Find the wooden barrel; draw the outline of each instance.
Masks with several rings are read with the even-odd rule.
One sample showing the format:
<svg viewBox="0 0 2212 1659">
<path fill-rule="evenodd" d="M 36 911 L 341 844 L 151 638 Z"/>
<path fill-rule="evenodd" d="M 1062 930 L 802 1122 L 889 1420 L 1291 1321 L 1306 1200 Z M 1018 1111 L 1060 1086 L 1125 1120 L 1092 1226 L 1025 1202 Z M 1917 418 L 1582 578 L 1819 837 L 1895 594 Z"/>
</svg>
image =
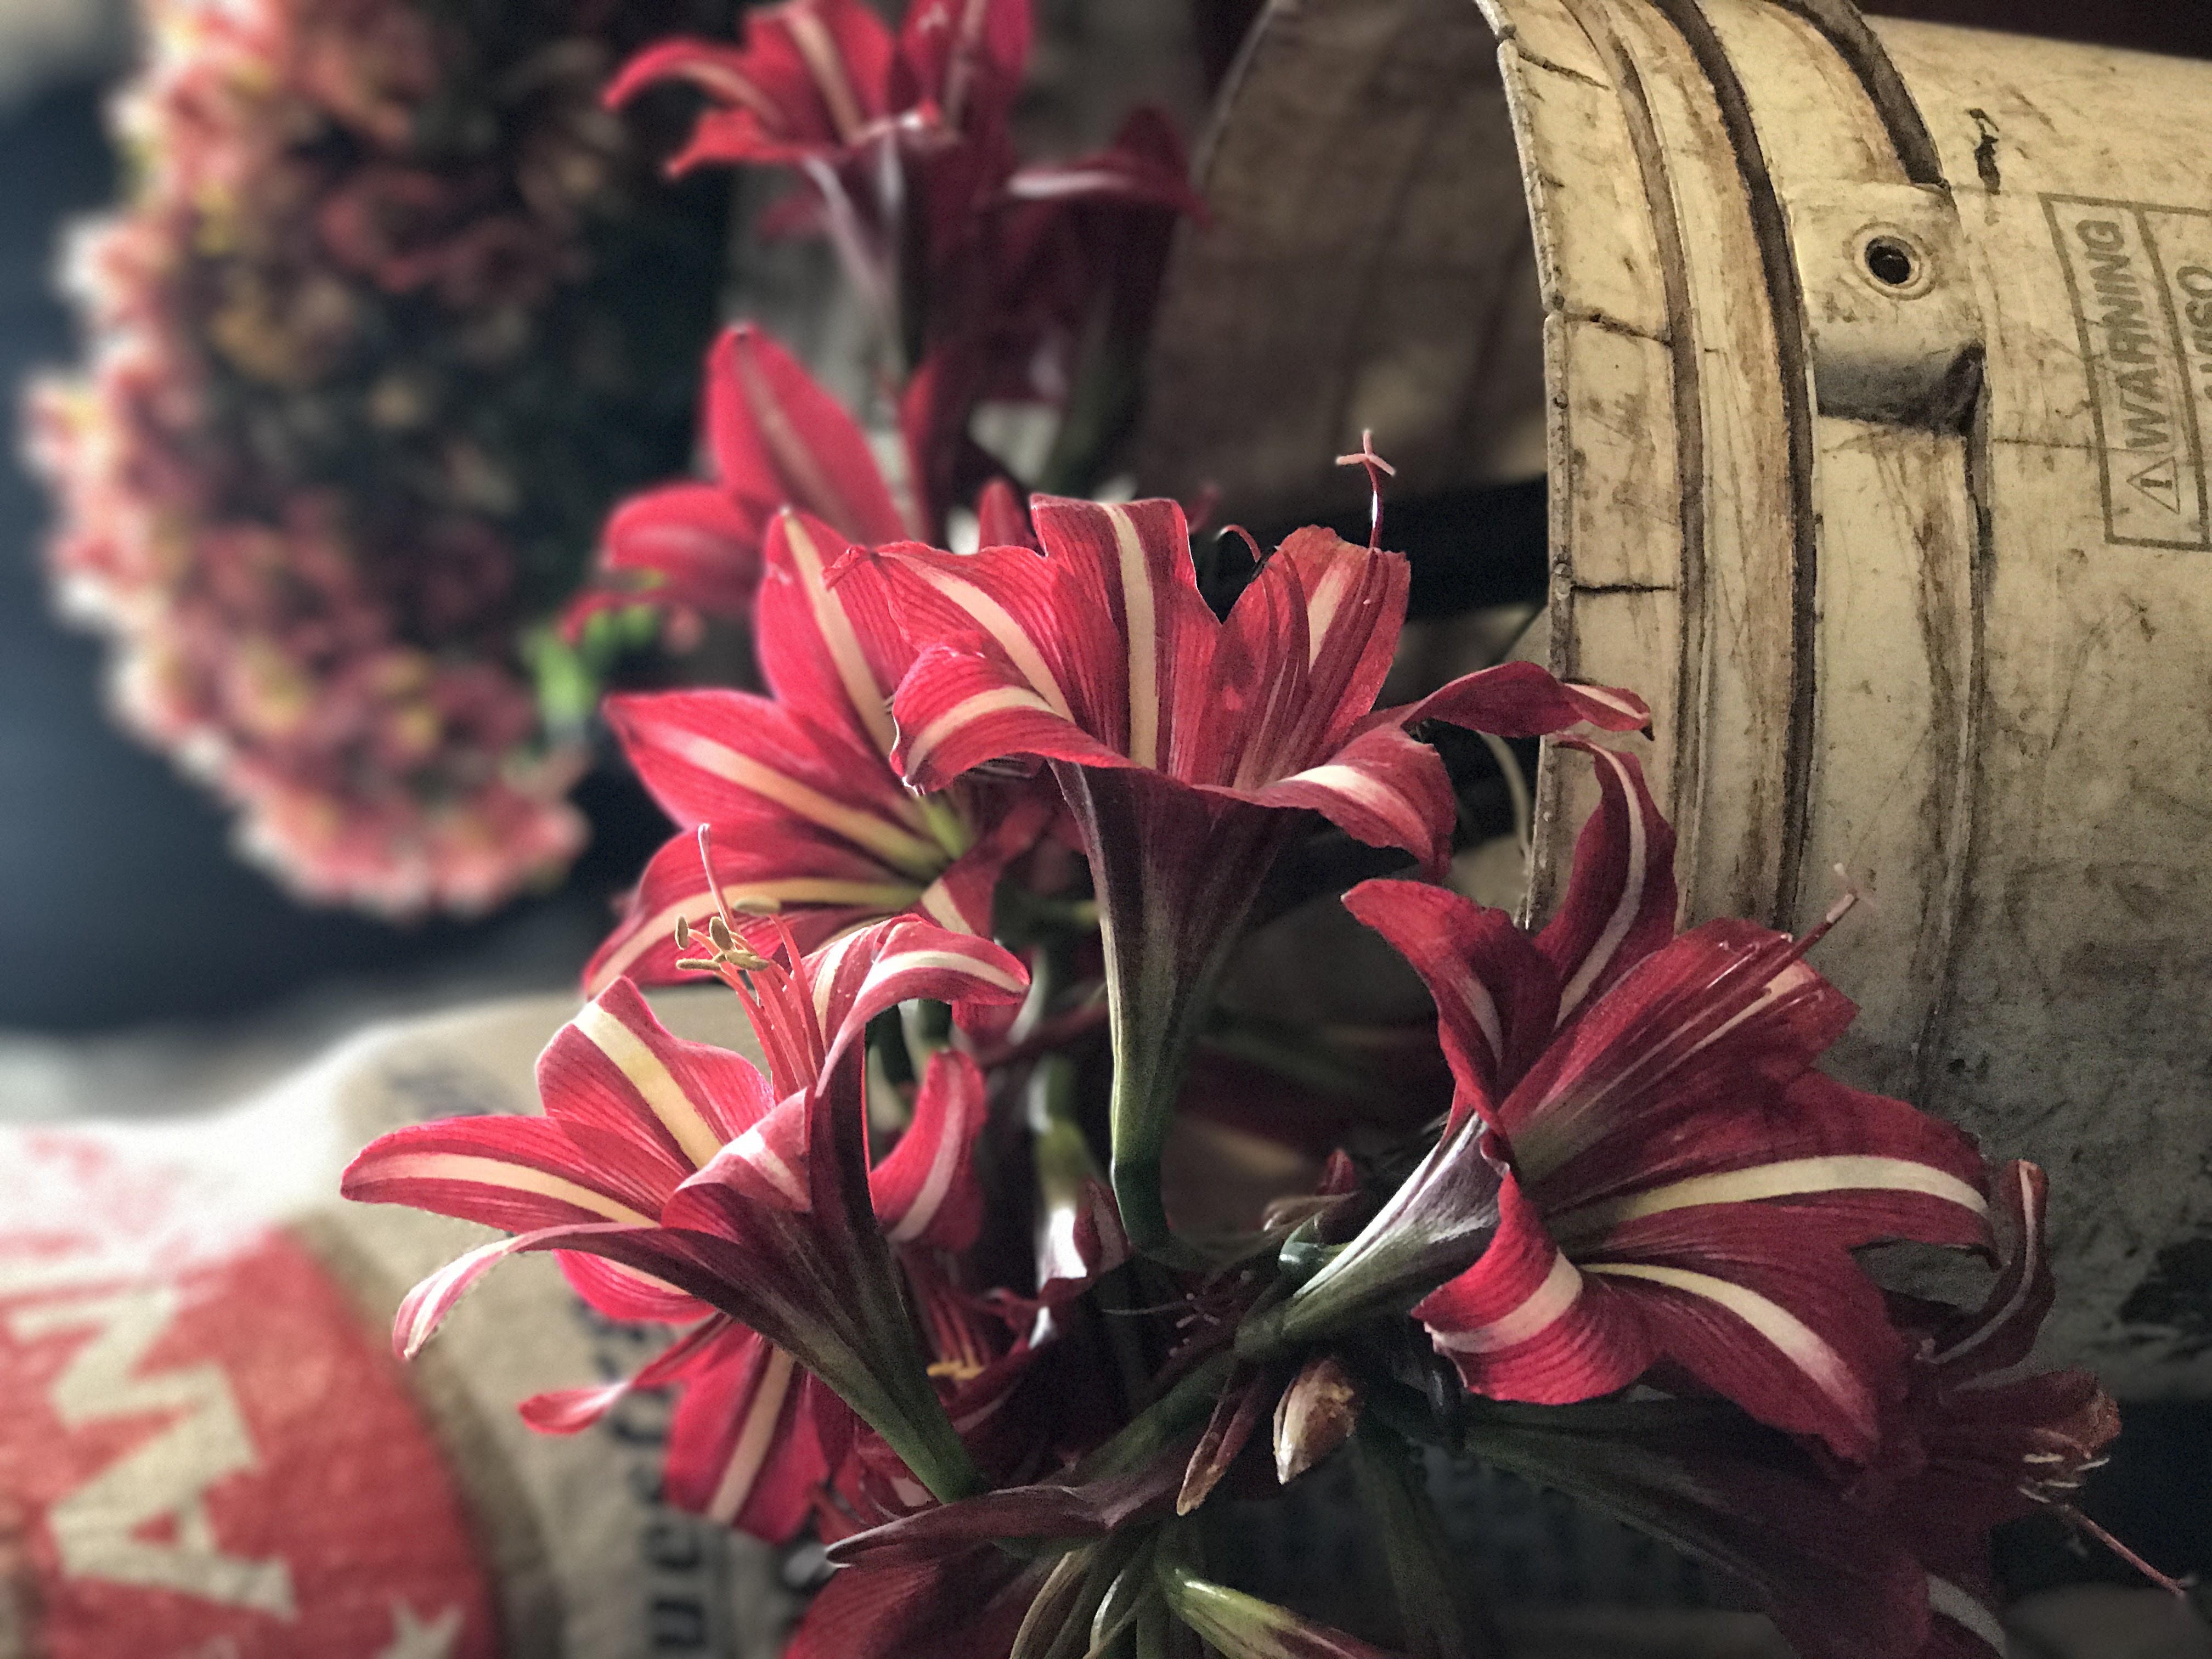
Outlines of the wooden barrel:
<svg viewBox="0 0 2212 1659">
<path fill-rule="evenodd" d="M 1179 250 L 1161 322 L 1143 465 L 1179 490 L 1215 480 L 1237 514 L 1340 510 L 1359 485 L 1328 465 L 1367 425 L 1417 491 L 1549 473 L 1552 666 L 1644 691 L 1659 714 L 1649 762 L 1680 828 L 1686 913 L 1808 926 L 1846 879 L 1873 900 L 1821 947 L 1820 963 L 1863 1008 L 1833 1063 L 1856 1082 L 1905 1096 L 2051 1170 L 2064 1287 L 2050 1345 L 2130 1394 L 2208 1392 L 2212 1359 L 2212 65 L 1912 22 L 1864 20 L 1843 0 L 1278 0 L 1249 45 L 1206 155 L 1215 222 Z M 1576 760 L 1545 763 L 1531 905 L 1551 902 L 1590 790 Z"/>
</svg>

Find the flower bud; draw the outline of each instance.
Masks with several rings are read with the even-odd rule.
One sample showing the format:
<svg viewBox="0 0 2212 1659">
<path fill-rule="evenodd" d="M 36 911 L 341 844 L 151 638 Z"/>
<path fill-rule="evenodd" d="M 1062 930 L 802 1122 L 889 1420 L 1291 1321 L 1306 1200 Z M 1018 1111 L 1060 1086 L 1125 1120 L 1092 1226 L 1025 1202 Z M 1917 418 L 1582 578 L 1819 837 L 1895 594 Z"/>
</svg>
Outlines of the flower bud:
<svg viewBox="0 0 2212 1659">
<path fill-rule="evenodd" d="M 1324 1354 L 1309 1361 L 1279 1399 L 1274 1422 L 1274 1453 L 1279 1481 L 1285 1485 L 1334 1450 L 1350 1436 L 1358 1419 L 1362 1397 L 1357 1382 L 1334 1354 Z"/>
</svg>

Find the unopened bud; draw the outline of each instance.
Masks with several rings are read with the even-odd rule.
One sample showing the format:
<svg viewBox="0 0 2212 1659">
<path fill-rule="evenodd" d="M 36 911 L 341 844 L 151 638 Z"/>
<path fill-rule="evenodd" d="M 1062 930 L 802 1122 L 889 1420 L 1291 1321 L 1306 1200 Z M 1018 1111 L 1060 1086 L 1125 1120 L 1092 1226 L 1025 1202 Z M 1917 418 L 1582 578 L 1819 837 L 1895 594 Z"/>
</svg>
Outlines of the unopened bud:
<svg viewBox="0 0 2212 1659">
<path fill-rule="evenodd" d="M 1285 1485 L 1330 1454 L 1351 1435 L 1357 1423 L 1362 1401 L 1358 1384 L 1334 1354 L 1325 1354 L 1309 1361 L 1279 1399 L 1274 1420 L 1274 1452 L 1279 1482 Z"/>
</svg>

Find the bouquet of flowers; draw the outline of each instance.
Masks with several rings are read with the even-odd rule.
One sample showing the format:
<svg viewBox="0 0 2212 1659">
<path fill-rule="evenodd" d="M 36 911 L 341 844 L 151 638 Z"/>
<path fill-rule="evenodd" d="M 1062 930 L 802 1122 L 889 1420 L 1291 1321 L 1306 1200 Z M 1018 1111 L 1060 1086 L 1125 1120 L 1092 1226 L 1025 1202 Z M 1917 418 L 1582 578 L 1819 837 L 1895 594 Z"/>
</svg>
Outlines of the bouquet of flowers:
<svg viewBox="0 0 2212 1659">
<path fill-rule="evenodd" d="M 1110 368 L 1144 318 L 1163 235 L 1188 201 L 1164 130 L 1140 117 L 1108 152 L 1048 169 L 1018 167 L 1004 137 L 1029 25 L 1022 0 L 921 0 L 896 35 L 853 0 L 796 0 L 753 15 L 741 45 L 684 39 L 641 53 L 610 93 L 685 78 L 711 100 L 684 156 L 794 168 L 783 218 L 829 234 L 883 324 L 900 465 L 764 331 L 739 325 L 710 355 L 703 416 L 712 477 L 660 485 L 619 507 L 569 630 L 580 641 L 632 615 L 748 623 L 763 686 L 617 694 L 605 712 L 642 779 L 679 825 L 586 973 L 591 999 L 540 1060 L 544 1115 L 412 1125 L 368 1146 L 343 1189 L 504 1229 L 416 1287 L 394 1334 L 411 1356 L 471 1285 L 509 1254 L 550 1251 L 576 1291 L 608 1316 L 670 1326 L 668 1346 L 635 1376 L 531 1399 L 535 1427 L 575 1432 L 636 1388 L 679 1389 L 665 1479 L 676 1501 L 772 1541 L 813 1534 L 838 1566 L 791 1638 L 800 1659 L 1142 1659 L 1487 1656 L 1499 1639 L 1431 1511 L 1427 1462 L 1472 1459 L 1571 1494 L 1742 1580 L 1808 1659 L 1950 1659 L 2002 1650 L 1988 1551 L 1993 1524 L 2069 1500 L 2118 1425 L 2093 1377 L 2021 1370 L 2052 1297 L 2039 1170 L 1992 1163 L 1954 1128 L 1816 1069 L 1854 1012 L 1808 957 L 1851 900 L 1803 939 L 1726 918 L 1680 931 L 1671 831 L 1622 735 L 1650 723 L 1638 697 L 1510 663 L 1378 708 L 1406 610 L 1407 565 L 1382 544 L 1382 459 L 1364 445 L 1376 510 L 1365 546 L 1309 527 L 1237 573 L 1197 554 L 1181 506 L 1030 495 L 971 436 L 979 404 L 1031 398 L 1060 414 L 1054 483 L 1092 484 L 1127 386 Z M 1594 769 L 1600 794 L 1558 914 L 1535 930 L 1446 884 L 1463 801 L 1450 732 L 1553 741 Z M 1246 1508 L 1332 1457 L 1351 1462 L 1397 1592 L 1393 1615 L 1354 1636 L 1231 1582 Z M 1341 906 L 1426 988 L 1432 1017 L 1298 1030 L 1229 1010 L 1223 985 L 1292 911 Z M 757 1036 L 752 1056 L 672 1037 L 638 989 L 703 976 L 727 986 Z M 1854 1252 L 1890 1240 L 1979 1260 L 1984 1291 L 1955 1305 L 1877 1282 Z M 977 547 L 946 551 L 954 509 L 971 501 Z"/>
<path fill-rule="evenodd" d="M 1583 734 L 1644 727 L 1641 701 L 1516 663 L 1468 676 L 1409 706 L 1375 708 L 1406 604 L 1405 561 L 1313 529 L 1286 539 L 1219 617 L 1201 595 L 1180 508 L 1037 497 L 1005 543 L 957 555 L 909 540 L 865 545 L 796 507 L 769 519 L 754 626 L 769 694 L 700 690 L 617 698 L 610 712 L 645 778 L 684 826 L 590 971 L 593 997 L 540 1061 L 544 1117 L 418 1125 L 375 1142 L 348 1171 L 344 1190 L 508 1229 L 416 1287 L 396 1335 L 411 1355 L 471 1282 L 510 1253 L 550 1251 L 594 1306 L 675 1328 L 673 1342 L 635 1378 L 529 1401 L 534 1425 L 573 1431 L 637 1386 L 681 1389 L 666 1475 L 678 1499 L 770 1540 L 814 1530 L 840 1565 L 791 1639 L 793 1656 L 1222 1655 L 1236 1659 L 1498 1651 L 1430 1512 L 1422 1458 L 1475 1459 L 1570 1493 L 1740 1577 L 1811 1659 L 1927 1659 L 2002 1651 L 1987 1548 L 1993 1523 L 2069 1500 L 2118 1421 L 2089 1376 L 2020 1371 L 2051 1296 L 2039 1170 L 1990 1163 L 1959 1131 L 1815 1069 L 1854 1012 L 1808 957 L 1850 901 L 1803 939 L 1727 919 L 1678 932 L 1672 836 L 1631 753 Z M 1534 932 L 1443 886 L 1457 806 L 1438 727 L 1555 739 L 1585 757 L 1601 788 L 1559 914 Z M 1426 983 L 1436 1016 L 1408 1033 L 1333 1031 L 1304 1049 L 1227 1043 L 1215 991 L 1266 918 L 1335 897 Z M 1352 1459 L 1398 1591 L 1395 1627 L 1351 1636 L 1215 1576 L 1241 1507 L 1333 1455 Z M 670 1036 L 635 988 L 701 974 L 726 983 L 751 1022 L 763 1063 Z M 1979 1255 L 1990 1276 L 1973 1306 L 1883 1290 L 1852 1252 L 1892 1239 Z M 1408 1121 L 1349 1110 L 1314 1060 L 1327 1049 L 1341 1072 L 1425 1050 L 1449 1083 Z M 1305 1149 L 1246 1216 L 1203 1201 L 1224 1173 L 1223 1122 Z M 1337 889 L 1316 838 L 1389 853 L 1401 872 Z"/>
<path fill-rule="evenodd" d="M 480 910 L 564 869 L 584 830 L 564 796 L 583 758 L 576 741 L 544 728 L 532 678 L 532 632 L 574 592 L 610 500 L 682 464 L 692 441 L 683 372 L 710 333 L 722 258 L 720 197 L 654 180 L 650 126 L 635 131 L 599 106 L 603 81 L 635 45 L 698 21 L 688 0 L 611 9 L 589 0 L 513 8 L 462 0 L 165 0 L 147 8 L 149 61 L 117 108 L 132 183 L 129 204 L 81 240 L 74 276 L 94 341 L 89 370 L 33 387 L 31 445 L 57 486 L 64 519 L 51 557 L 64 602 L 114 639 L 117 699 L 125 718 L 236 806 L 242 843 L 300 892 L 394 914 Z"/>
</svg>

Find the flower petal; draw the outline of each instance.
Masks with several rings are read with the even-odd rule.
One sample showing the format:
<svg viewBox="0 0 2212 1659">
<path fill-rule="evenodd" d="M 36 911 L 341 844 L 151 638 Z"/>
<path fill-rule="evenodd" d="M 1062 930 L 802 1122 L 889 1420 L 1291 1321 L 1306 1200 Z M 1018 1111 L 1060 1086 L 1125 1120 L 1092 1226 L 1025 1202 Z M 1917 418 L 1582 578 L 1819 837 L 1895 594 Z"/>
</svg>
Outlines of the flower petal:
<svg viewBox="0 0 2212 1659">
<path fill-rule="evenodd" d="M 617 1222 L 543 1227 L 487 1243 L 467 1252 L 425 1277 L 404 1297 L 395 1315 L 392 1338 L 394 1352 L 403 1361 L 415 1358 L 462 1296 L 489 1270 L 511 1254 L 597 1243 L 613 1234 L 634 1236 L 652 1231 Z"/>
<path fill-rule="evenodd" d="M 1761 1079 L 1777 1088 L 1804 1072 L 1849 1024 L 1854 1006 L 1804 962 L 1795 941 L 1746 922 L 1723 919 L 1679 937 L 1631 969 L 1607 995 L 1567 1026 L 1499 1108 L 1499 1122 L 1511 1138 L 1515 1163 L 1527 1178 L 1538 1181 L 1602 1140 L 1624 1133 L 1647 1141 L 1664 1126 Z"/>
<path fill-rule="evenodd" d="M 891 696 L 915 656 L 915 645 L 894 618 L 887 581 L 871 561 L 842 562 L 849 538 L 819 519 L 786 509 L 771 519 L 763 544 L 764 572 L 757 605 L 756 648 L 763 676 L 778 701 L 810 723 L 850 733 L 855 744 L 888 757 L 898 738 L 890 713 Z M 834 586 L 827 580 L 832 566 L 841 567 Z"/>
<path fill-rule="evenodd" d="M 1031 41 L 1030 0 L 917 0 L 908 10 L 899 33 L 901 69 L 912 79 L 911 98 L 939 105 L 948 125 L 974 132 L 993 133 L 1002 125 L 1018 95 Z"/>
<path fill-rule="evenodd" d="M 679 1507 L 777 1544 L 786 1541 L 803 1526 L 830 1470 L 806 1411 L 805 1375 L 788 1354 L 738 1324 L 726 1324 L 711 1355 L 690 1370 L 672 1420 L 665 1469 L 667 1497 Z"/>
<path fill-rule="evenodd" d="M 2043 1322 L 2056 1298 L 2045 1227 L 2049 1182 L 2042 1169 L 2030 1163 L 2014 1160 L 1993 1174 L 1990 1188 L 2009 1220 L 2008 1237 L 2010 1248 L 1999 1276 L 1980 1310 L 1938 1335 L 1932 1362 L 1947 1373 L 1961 1379 L 2006 1370 L 2027 1359 Z"/>
<path fill-rule="evenodd" d="M 787 505 L 811 515 L 843 539 L 870 544 L 896 540 L 910 532 L 880 474 L 866 437 L 839 401 L 816 381 L 801 363 L 769 334 L 748 323 L 726 330 L 708 356 L 705 405 L 706 438 L 721 483 L 732 495 L 769 509 Z"/>
<path fill-rule="evenodd" d="M 1028 988 L 1028 974 L 1018 959 L 989 939 L 951 931 L 915 916 L 896 916 L 845 936 L 808 958 L 807 976 L 813 988 L 817 1018 L 829 1042 L 825 1075 L 863 1035 L 868 1021 L 902 1001 L 925 999 L 952 1004 L 964 1002 L 994 1004 L 1018 1002 Z"/>
<path fill-rule="evenodd" d="M 1437 1006 L 1439 1037 L 1461 1093 L 1454 1113 L 1473 1109 L 1494 1124 L 1499 1102 L 1550 1038 L 1557 1005 L 1555 980 L 1547 963 L 1505 912 L 1485 908 L 1443 888 L 1403 881 L 1372 880 L 1350 890 L 1342 902 L 1357 919 L 1380 933 L 1422 976 Z"/>
<path fill-rule="evenodd" d="M 709 843 L 721 903 L 740 911 L 753 903 L 778 906 L 803 949 L 812 948 L 858 923 L 908 908 L 921 898 L 925 889 L 885 871 L 879 862 L 842 842 L 789 831 L 764 831 L 749 846 L 727 835 Z M 652 858 L 620 924 L 596 951 L 584 970 L 584 988 L 594 994 L 626 974 L 650 985 L 687 982 L 696 976 L 675 965 L 682 953 L 673 945 L 673 929 L 679 918 L 698 931 L 717 913 L 715 895 L 708 890 L 695 836 L 684 834 L 665 844 Z"/>
<path fill-rule="evenodd" d="M 1613 1294 L 1604 1283 L 1591 1284 L 1556 1247 L 1517 1180 L 1507 1175 L 1498 1194 L 1497 1233 L 1475 1263 L 1415 1305 L 1412 1314 L 1427 1328 L 1437 1351 L 1454 1362 L 1468 1389 L 1493 1398 L 1564 1405 L 1592 1399 L 1625 1387 L 1648 1370 L 1659 1350 L 1635 1300 Z"/>
<path fill-rule="evenodd" d="M 680 1040 L 665 1031 L 630 981 L 617 980 L 576 1015 L 553 1039 L 538 1062 L 538 1084 L 549 1113 L 599 1167 L 656 1171 L 669 1188 L 713 1160 L 726 1145 L 754 1127 L 774 1103 L 767 1082 L 752 1065 L 728 1049 Z"/>
<path fill-rule="evenodd" d="M 1637 758 L 1571 738 L 1561 740 L 1562 746 L 1582 749 L 1594 757 L 1601 801 L 1578 836 L 1567 893 L 1559 914 L 1536 937 L 1536 948 L 1553 963 L 1561 986 L 1558 1018 L 1564 1020 L 1611 987 L 1628 969 L 1674 939 L 1677 896 L 1674 875 L 1674 832 L 1656 806 Z"/>
<path fill-rule="evenodd" d="M 555 1261 L 569 1285 L 588 1304 L 611 1319 L 629 1322 L 653 1322 L 690 1324 L 710 1311 L 692 1297 L 597 1256 L 576 1253 L 558 1254 Z"/>
<path fill-rule="evenodd" d="M 1126 767 L 1133 764 L 1064 716 L 1030 682 L 998 660 L 969 649 L 935 642 L 924 647 L 901 685 L 895 707 L 898 735 L 892 761 L 911 787 L 924 791 L 942 790 L 969 769 L 1009 757 L 1063 760 L 1097 766 Z"/>
<path fill-rule="evenodd" d="M 602 532 L 602 570 L 658 579 L 654 585 L 633 592 L 636 602 L 682 605 L 735 621 L 750 617 L 762 567 L 761 547 L 766 513 L 750 508 L 720 484 L 685 483 L 662 486 L 631 496 L 615 507 Z"/>
<path fill-rule="evenodd" d="M 586 1157 L 557 1124 L 538 1116 L 493 1116 L 408 1125 L 377 1138 L 354 1159 L 341 1178 L 341 1194 L 357 1202 L 403 1204 L 517 1232 L 580 1223 L 611 1222 L 646 1226 L 657 1218 L 660 1202 L 655 1183 L 611 1179 L 596 1160 Z"/>
<path fill-rule="evenodd" d="M 1437 752 L 1393 726 L 1365 731 L 1317 763 L 1272 782 L 1244 797 L 1261 806 L 1311 809 L 1356 838 L 1372 846 L 1401 848 L 1413 854 L 1428 874 L 1441 875 L 1449 856 L 1449 837 L 1457 811 L 1447 775 Z"/>
<path fill-rule="evenodd" d="M 708 823 L 738 846 L 753 846 L 763 836 L 781 840 L 805 836 L 842 841 L 884 866 L 889 881 L 930 882 L 949 861 L 945 848 L 927 833 L 921 813 L 877 752 L 852 740 L 843 730 L 815 726 L 774 700 L 732 690 L 698 690 L 608 697 L 604 712 L 641 781 L 680 826 Z"/>
<path fill-rule="evenodd" d="M 631 1376 L 597 1387 L 552 1391 L 534 1395 L 522 1401 L 518 1410 L 525 1421 L 539 1432 L 557 1435 L 574 1434 L 600 1421 L 613 1407 L 631 1392 L 657 1389 L 685 1376 L 694 1367 L 713 1364 L 717 1339 L 730 1329 L 743 1330 L 723 1315 L 710 1315 L 677 1338 L 666 1349 Z"/>
<path fill-rule="evenodd" d="M 988 1121 L 985 1078 L 974 1060 L 965 1054 L 943 1050 L 931 1058 L 916 1098 L 913 1118 L 895 1149 L 871 1171 L 871 1190 L 876 1213 L 890 1243 L 958 1252 L 973 1244 L 981 1222 L 983 1198 L 972 1164 L 974 1144 Z"/>
<path fill-rule="evenodd" d="M 1562 682 L 1533 663 L 1508 662 L 1455 680 L 1417 703 L 1391 714 L 1407 727 L 1430 718 L 1502 737 L 1522 738 L 1548 735 L 1585 722 L 1614 732 L 1639 731 L 1650 725 L 1650 711 L 1642 699 L 1625 690 Z"/>
</svg>

